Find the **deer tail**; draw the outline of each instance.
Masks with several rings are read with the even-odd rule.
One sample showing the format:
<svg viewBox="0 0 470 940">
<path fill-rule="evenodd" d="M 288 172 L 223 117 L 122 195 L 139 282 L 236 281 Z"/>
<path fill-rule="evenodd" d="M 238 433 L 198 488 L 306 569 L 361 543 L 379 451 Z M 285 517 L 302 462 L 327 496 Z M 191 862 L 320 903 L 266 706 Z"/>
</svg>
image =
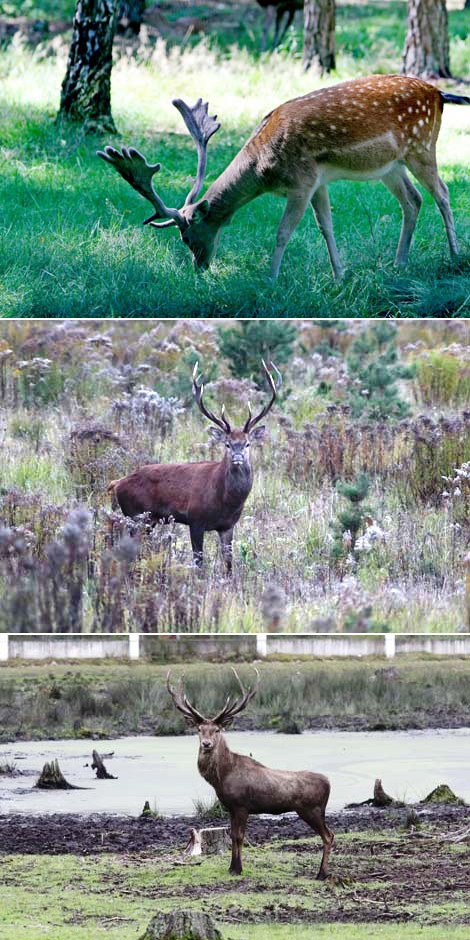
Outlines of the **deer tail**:
<svg viewBox="0 0 470 940">
<path fill-rule="evenodd" d="M 445 92 L 441 92 L 441 99 L 445 105 L 445 103 L 451 103 L 459 105 L 470 105 L 470 97 L 466 96 L 461 96 Z"/>
</svg>

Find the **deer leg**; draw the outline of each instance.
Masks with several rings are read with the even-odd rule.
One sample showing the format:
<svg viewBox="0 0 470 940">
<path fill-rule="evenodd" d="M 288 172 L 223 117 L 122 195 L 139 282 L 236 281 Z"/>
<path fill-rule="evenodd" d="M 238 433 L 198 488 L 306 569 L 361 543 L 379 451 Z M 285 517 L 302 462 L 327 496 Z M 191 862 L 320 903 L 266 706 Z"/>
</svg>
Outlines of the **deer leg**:
<svg viewBox="0 0 470 940">
<path fill-rule="evenodd" d="M 459 252 L 452 212 L 450 205 L 448 190 L 446 185 L 439 176 L 434 154 L 424 161 L 413 157 L 408 157 L 406 163 L 409 168 L 418 181 L 428 190 L 433 197 L 438 207 L 443 219 L 446 231 L 451 258 L 457 260 Z"/>
<path fill-rule="evenodd" d="M 325 819 L 325 808 L 319 806 L 298 813 L 299 817 L 305 821 L 312 829 L 320 835 L 323 843 L 323 852 L 319 871 L 317 875 L 317 880 L 325 880 L 329 876 L 328 865 L 328 860 L 334 841 L 334 833 L 327 827 Z"/>
<path fill-rule="evenodd" d="M 335 278 L 339 279 L 344 275 L 344 270 L 338 253 L 333 230 L 332 218 L 330 202 L 327 187 L 323 185 L 318 188 L 311 198 L 311 202 L 315 217 L 318 227 L 326 242 L 328 252 L 333 273 Z"/>
<path fill-rule="evenodd" d="M 382 182 L 397 199 L 401 206 L 403 217 L 402 227 L 395 260 L 396 264 L 400 266 L 407 264 L 410 246 L 422 202 L 422 196 L 408 177 L 403 166 L 397 165 L 392 171 L 382 178 Z"/>
<path fill-rule="evenodd" d="M 229 869 L 229 873 L 234 874 L 242 874 L 242 848 L 249 813 L 244 808 L 239 808 L 231 812 L 231 827 L 232 849 L 232 855 L 231 864 Z"/>
<path fill-rule="evenodd" d="M 287 32 L 293 21 L 295 12 L 295 11 L 291 9 L 288 11 L 279 11 L 279 17 L 276 17 L 276 30 L 273 45 L 273 50 L 282 42 Z M 281 24 L 282 18 L 285 12 L 288 12 L 284 20 L 284 24 L 281 29 Z"/>
<path fill-rule="evenodd" d="M 223 558 L 227 575 L 232 575 L 232 559 L 233 555 L 232 548 L 232 544 L 234 528 L 232 528 L 223 532 L 219 532 L 219 536 Z"/>
<path fill-rule="evenodd" d="M 274 9 L 271 5 L 266 8 L 262 33 L 261 44 L 261 51 L 266 51 L 269 32 L 270 30 L 274 13 Z"/>
<path fill-rule="evenodd" d="M 285 250 L 294 230 L 298 225 L 304 214 L 308 203 L 311 197 L 311 192 L 294 192 L 289 195 L 286 207 L 277 231 L 276 244 L 271 264 L 271 276 L 274 281 L 277 278 L 280 266 Z"/>
<path fill-rule="evenodd" d="M 203 552 L 204 530 L 200 525 L 190 525 L 190 535 L 193 554 L 193 558 L 195 565 L 199 568 L 201 568 L 203 564 Z"/>
</svg>

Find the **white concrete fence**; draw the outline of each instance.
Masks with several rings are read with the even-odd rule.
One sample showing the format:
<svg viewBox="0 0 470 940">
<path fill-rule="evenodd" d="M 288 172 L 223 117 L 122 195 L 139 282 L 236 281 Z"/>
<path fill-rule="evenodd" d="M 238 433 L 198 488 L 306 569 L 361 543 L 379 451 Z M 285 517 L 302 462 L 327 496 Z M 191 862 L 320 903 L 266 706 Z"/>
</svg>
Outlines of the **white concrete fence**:
<svg viewBox="0 0 470 940">
<path fill-rule="evenodd" d="M 160 662 L 185 661 L 216 661 L 274 659 L 286 657 L 357 657 L 376 656 L 388 659 L 407 653 L 458 656 L 470 655 L 470 634 L 264 634 L 66 634 L 0 634 L 0 663 L 16 659 L 33 661 L 50 660 L 92 660 L 113 659 L 132 660 L 147 659 Z"/>
</svg>

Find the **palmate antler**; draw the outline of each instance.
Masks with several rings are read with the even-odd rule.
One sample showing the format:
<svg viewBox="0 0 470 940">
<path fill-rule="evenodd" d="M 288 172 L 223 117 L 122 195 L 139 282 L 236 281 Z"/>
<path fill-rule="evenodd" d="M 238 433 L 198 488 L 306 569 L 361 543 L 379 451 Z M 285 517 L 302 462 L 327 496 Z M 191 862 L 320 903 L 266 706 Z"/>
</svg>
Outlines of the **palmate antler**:
<svg viewBox="0 0 470 940">
<path fill-rule="evenodd" d="M 160 169 L 160 164 L 149 164 L 143 155 L 135 148 L 123 148 L 119 150 L 107 145 L 103 151 L 97 151 L 97 155 L 112 166 L 130 185 L 153 205 L 156 210 L 154 214 L 145 220 L 143 224 L 150 224 L 155 227 L 162 228 L 176 225 L 183 231 L 188 223 L 179 209 L 168 207 L 158 195 L 153 185 L 152 178 Z M 198 156 L 198 165 L 195 180 L 183 204 L 183 209 L 195 202 L 204 182 L 207 158 L 207 145 L 210 138 L 221 126 L 216 120 L 216 114 L 212 117 L 208 115 L 208 104 L 199 99 L 192 108 L 179 98 L 172 102 L 180 113 L 196 145 Z M 163 222 L 154 221 L 163 218 Z"/>
</svg>

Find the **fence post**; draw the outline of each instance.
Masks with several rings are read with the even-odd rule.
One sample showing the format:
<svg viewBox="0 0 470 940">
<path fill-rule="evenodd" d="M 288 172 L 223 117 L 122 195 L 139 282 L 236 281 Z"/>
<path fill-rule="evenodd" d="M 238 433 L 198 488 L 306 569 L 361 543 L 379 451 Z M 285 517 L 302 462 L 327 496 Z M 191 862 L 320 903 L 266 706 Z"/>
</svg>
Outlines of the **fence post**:
<svg viewBox="0 0 470 940">
<path fill-rule="evenodd" d="M 258 658 L 265 658 L 267 655 L 267 633 L 257 633 L 256 636 L 256 650 Z"/>
<path fill-rule="evenodd" d="M 384 634 L 385 644 L 385 655 L 387 659 L 395 657 L 396 650 L 395 637 L 395 633 Z"/>
<path fill-rule="evenodd" d="M 129 660 L 135 660 L 139 659 L 140 655 L 140 635 L 137 633 L 129 633 Z"/>
<path fill-rule="evenodd" d="M 7 661 L 9 658 L 9 635 L 2 633 L 0 636 L 0 661 Z"/>
</svg>

